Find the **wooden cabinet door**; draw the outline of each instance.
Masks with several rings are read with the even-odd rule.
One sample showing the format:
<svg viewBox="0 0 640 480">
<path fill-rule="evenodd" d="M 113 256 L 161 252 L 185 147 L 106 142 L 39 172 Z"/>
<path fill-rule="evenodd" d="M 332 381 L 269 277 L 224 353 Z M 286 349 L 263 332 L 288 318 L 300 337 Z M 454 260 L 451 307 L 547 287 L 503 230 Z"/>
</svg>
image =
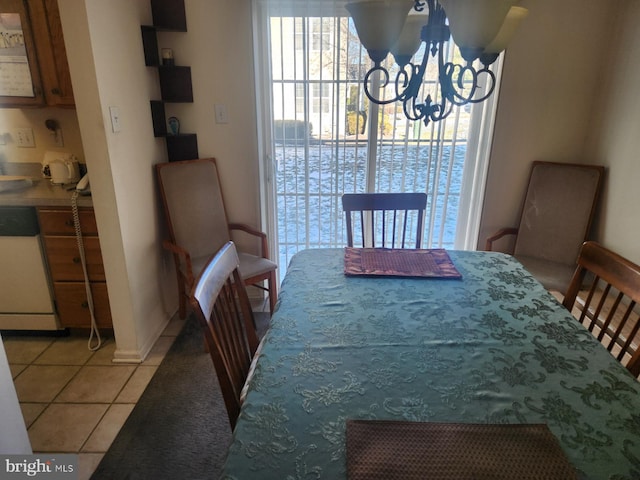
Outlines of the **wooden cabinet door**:
<svg viewBox="0 0 640 480">
<path fill-rule="evenodd" d="M 44 102 L 41 79 L 31 23 L 28 13 L 26 1 L 20 0 L 0 0 L 0 48 L 3 52 L 0 56 L 0 107 L 43 106 Z"/>
<path fill-rule="evenodd" d="M 29 10 L 34 33 L 34 39 L 38 56 L 44 96 L 48 106 L 71 107 L 75 106 L 68 63 L 57 0 L 29 0 Z"/>
<path fill-rule="evenodd" d="M 38 207 L 38 213 L 41 232 L 45 235 L 73 235 L 75 238 L 75 229 L 71 207 Z M 78 209 L 81 229 L 83 236 L 97 236 L 97 226 L 93 209 L 86 207 L 82 207 Z"/>
<path fill-rule="evenodd" d="M 55 282 L 54 287 L 57 309 L 62 327 L 73 328 L 88 328 L 91 324 L 91 319 L 85 284 L 80 282 Z M 112 328 L 112 321 L 108 296 L 107 286 L 103 283 L 91 283 L 91 294 L 93 301 L 94 313 L 97 325 L 102 328 Z"/>
<path fill-rule="evenodd" d="M 44 240 L 48 264 L 52 279 L 55 281 L 80 281 L 84 279 L 83 269 L 77 241 L 75 237 L 54 236 L 45 236 Z M 87 272 L 90 280 L 103 282 L 106 280 L 98 237 L 84 237 L 83 242 Z"/>
</svg>

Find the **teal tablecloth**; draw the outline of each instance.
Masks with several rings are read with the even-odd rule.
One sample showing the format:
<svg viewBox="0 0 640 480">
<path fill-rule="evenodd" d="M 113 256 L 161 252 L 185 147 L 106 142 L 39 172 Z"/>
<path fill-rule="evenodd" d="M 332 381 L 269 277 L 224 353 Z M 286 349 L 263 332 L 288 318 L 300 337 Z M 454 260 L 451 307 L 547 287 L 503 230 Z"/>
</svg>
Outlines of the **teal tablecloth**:
<svg viewBox="0 0 640 480">
<path fill-rule="evenodd" d="M 497 253 L 450 251 L 450 256 L 463 278 L 459 280 L 344 277 L 343 271 L 343 249 L 304 250 L 293 257 L 282 285 L 278 306 L 235 431 L 222 478 L 232 479 L 346 479 L 345 422 L 347 418 L 472 423 L 547 423 L 581 477 L 593 479 L 640 479 L 640 384 L 510 256 Z"/>
</svg>

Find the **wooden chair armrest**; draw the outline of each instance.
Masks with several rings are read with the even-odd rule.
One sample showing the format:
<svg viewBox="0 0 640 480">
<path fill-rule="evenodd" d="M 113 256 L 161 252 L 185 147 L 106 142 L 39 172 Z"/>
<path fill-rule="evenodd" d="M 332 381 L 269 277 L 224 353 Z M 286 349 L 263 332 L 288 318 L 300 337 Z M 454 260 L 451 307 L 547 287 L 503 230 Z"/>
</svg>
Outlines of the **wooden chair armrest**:
<svg viewBox="0 0 640 480">
<path fill-rule="evenodd" d="M 492 251 L 493 247 L 493 242 L 507 235 L 518 235 L 518 228 L 502 228 L 494 234 L 486 239 L 485 250 L 488 251 Z"/>
<path fill-rule="evenodd" d="M 260 238 L 261 242 L 261 256 L 266 259 L 269 259 L 267 236 L 265 233 L 250 226 L 246 224 L 240 223 L 229 223 L 228 226 L 229 230 L 239 230 L 254 236 Z"/>
<path fill-rule="evenodd" d="M 193 285 L 195 281 L 195 278 L 193 274 L 191 258 L 188 251 L 172 242 L 168 240 L 164 240 L 162 245 L 164 249 L 171 251 L 174 255 L 175 260 L 176 258 L 176 268 L 180 268 L 180 264 L 184 264 L 185 272 L 185 280 L 189 285 Z"/>
<path fill-rule="evenodd" d="M 263 237 L 266 238 L 266 233 L 260 231 L 249 225 L 241 223 L 229 223 L 228 226 L 230 230 L 240 230 L 252 235 L 259 237 Z"/>
</svg>

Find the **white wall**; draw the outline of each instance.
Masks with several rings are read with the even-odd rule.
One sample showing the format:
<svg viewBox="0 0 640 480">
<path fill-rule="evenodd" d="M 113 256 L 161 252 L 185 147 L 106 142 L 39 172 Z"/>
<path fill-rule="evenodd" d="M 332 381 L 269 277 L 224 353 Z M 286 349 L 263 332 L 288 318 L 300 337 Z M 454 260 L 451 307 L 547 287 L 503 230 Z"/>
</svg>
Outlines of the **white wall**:
<svg viewBox="0 0 640 480">
<path fill-rule="evenodd" d="M 173 36 L 172 42 L 166 46 L 175 47 L 176 64 L 192 65 L 194 104 L 183 107 L 190 131 L 197 131 L 200 157 L 215 157 L 219 165 L 221 181 L 225 204 L 230 221 L 247 223 L 256 226 L 260 225 L 255 93 L 253 63 L 253 44 L 250 0 L 218 0 L 214 2 L 199 0 L 185 0 L 188 33 L 164 34 Z M 214 104 L 226 104 L 228 115 L 228 124 L 215 124 Z"/>
<path fill-rule="evenodd" d="M 584 151 L 591 117 L 594 113 L 594 100 L 600 93 L 600 85 L 607 72 L 601 61 L 607 58 L 612 30 L 616 13 L 626 2 L 619 0 L 561 0 L 523 0 L 522 5 L 529 9 L 529 15 L 523 22 L 506 54 L 480 232 L 478 246 L 483 249 L 486 237 L 502 227 L 516 226 L 530 168 L 531 161 L 538 160 L 585 163 Z"/>
<path fill-rule="evenodd" d="M 162 141 L 153 137 L 150 115 L 149 99 L 156 96 L 157 84 L 150 69 L 145 67 L 141 41 L 140 24 L 150 23 L 150 9 L 148 0 L 59 0 L 60 8 L 86 162 L 91 180 L 93 202 L 98 225 L 117 346 L 115 360 L 138 361 L 143 359 L 169 320 L 171 306 L 166 305 L 164 292 L 173 280 L 164 269 L 156 188 L 152 164 L 167 158 Z M 122 131 L 113 134 L 110 124 L 109 105 L 120 108 Z"/>
<path fill-rule="evenodd" d="M 116 360 L 137 361 L 144 357 L 178 306 L 175 280 L 170 258 L 160 247 L 165 234 L 153 165 L 167 159 L 163 139 L 153 137 L 149 100 L 160 99 L 156 69 L 144 66 L 140 25 L 152 23 L 149 0 L 59 0 L 79 120 L 91 182 L 117 343 Z M 194 104 L 167 105 L 167 114 L 180 118 L 182 132 L 197 132 L 200 157 L 217 157 L 229 219 L 259 226 L 259 193 L 250 1 L 218 1 L 186 0 L 188 33 L 164 32 L 158 34 L 159 46 L 173 48 L 176 65 L 190 65 L 192 69 Z M 122 132 L 112 133 L 108 106 L 118 106 L 122 122 Z M 225 124 L 215 124 L 214 105 L 220 103 L 227 107 L 229 122 Z M 256 249 L 258 244 L 239 237 L 239 243 Z"/>
<path fill-rule="evenodd" d="M 0 146 L 0 162 L 31 163 L 41 163 L 47 150 L 72 152 L 78 158 L 80 162 L 84 163 L 84 153 L 75 109 L 59 108 L 31 108 L 27 109 L 5 108 L 0 110 L 0 132 L 5 144 Z M 15 129 L 25 127 L 32 128 L 36 147 L 30 148 L 16 147 L 12 133 Z M 45 126 L 45 119 L 55 119 L 61 127 L 64 144 L 64 147 L 57 147 L 54 138 Z"/>
<path fill-rule="evenodd" d="M 608 53 L 611 61 L 610 70 L 611 74 L 601 88 L 603 93 L 592 112 L 590 130 L 584 153 L 591 162 L 607 166 L 607 174 L 601 211 L 597 227 L 597 237 L 603 244 L 635 262 L 640 264 L 640 179 L 640 97 L 638 90 L 640 83 L 640 28 L 640 2 L 629 0 L 617 12 L 617 22 L 612 40 L 615 46 Z"/>
</svg>

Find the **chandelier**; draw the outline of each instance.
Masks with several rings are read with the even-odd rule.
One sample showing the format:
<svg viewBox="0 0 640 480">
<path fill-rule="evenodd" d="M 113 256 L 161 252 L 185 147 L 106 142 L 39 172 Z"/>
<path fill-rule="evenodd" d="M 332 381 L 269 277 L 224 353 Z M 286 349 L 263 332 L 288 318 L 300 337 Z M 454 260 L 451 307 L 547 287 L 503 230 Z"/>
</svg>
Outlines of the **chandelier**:
<svg viewBox="0 0 640 480">
<path fill-rule="evenodd" d="M 367 0 L 345 4 L 346 8 L 352 16 L 358 36 L 374 65 L 364 76 L 364 92 L 371 101 L 379 105 L 402 102 L 404 114 L 410 120 L 423 120 L 425 124 L 442 120 L 452 112 L 453 107 L 484 102 L 493 92 L 496 85 L 496 78 L 490 67 L 506 47 L 520 22 L 528 13 L 527 9 L 515 5 L 517 0 Z M 395 90 L 391 98 L 380 98 L 370 90 L 372 76 L 378 76 L 383 92 L 391 81 L 391 75 L 383 64 L 390 51 L 399 69 L 394 80 Z M 438 91 L 435 95 L 421 93 L 423 86 L 423 80 L 429 60 L 437 57 Z M 458 47 L 464 63 L 458 64 L 445 60 L 444 48 L 451 36 Z M 425 45 L 424 56 L 419 64 L 412 63 L 412 59 L 423 41 Z"/>
</svg>

